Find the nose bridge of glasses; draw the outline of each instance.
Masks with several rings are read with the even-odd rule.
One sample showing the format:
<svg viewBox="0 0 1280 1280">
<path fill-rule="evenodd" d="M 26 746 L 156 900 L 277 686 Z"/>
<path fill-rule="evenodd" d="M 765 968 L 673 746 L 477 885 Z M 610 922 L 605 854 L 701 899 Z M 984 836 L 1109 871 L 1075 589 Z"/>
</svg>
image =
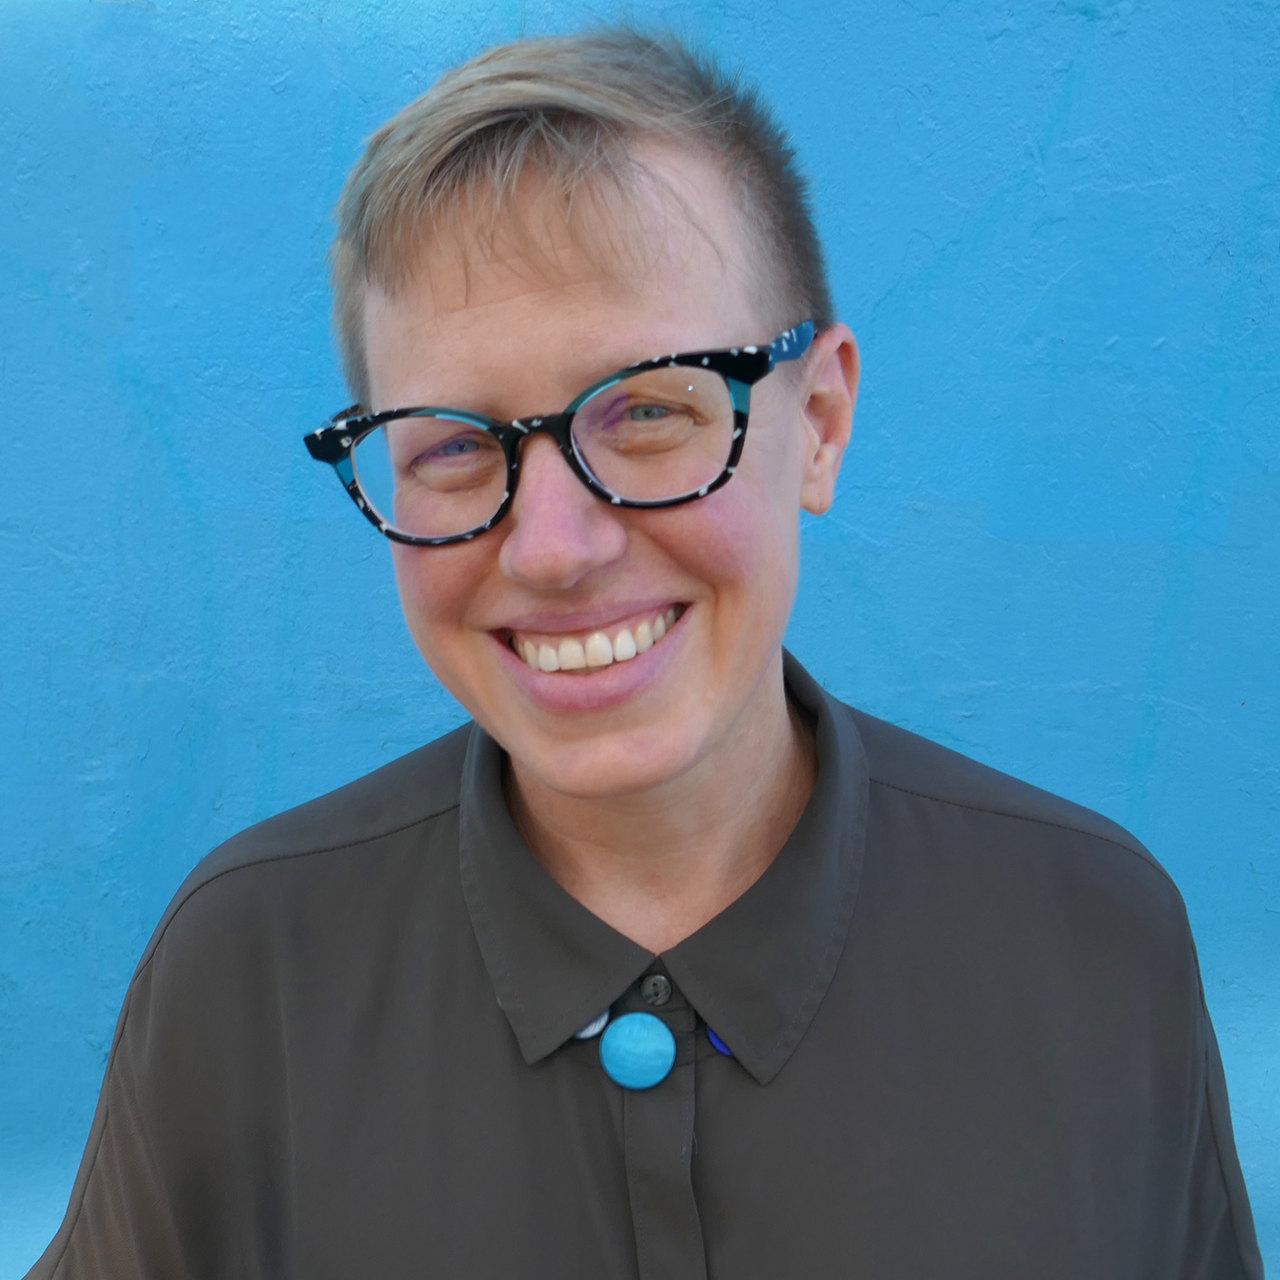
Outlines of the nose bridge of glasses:
<svg viewBox="0 0 1280 1280">
<path fill-rule="evenodd" d="M 562 412 L 513 419 L 509 425 L 527 439 L 531 435 L 541 432 L 550 435 L 564 451 L 569 447 L 569 435 L 572 413 Z"/>
<path fill-rule="evenodd" d="M 571 434 L 572 412 L 562 412 L 525 417 L 512 420 L 508 426 L 520 433 L 515 446 L 509 455 L 513 476 L 513 487 L 524 462 L 525 445 L 536 435 L 543 434 L 550 436 L 561 456 L 561 463 L 567 467 L 578 483 L 583 483 L 583 478 L 580 472 L 580 463 L 573 446 Z"/>
<path fill-rule="evenodd" d="M 524 417 L 512 420 L 509 425 L 514 430 L 521 433 L 509 455 L 514 481 L 520 470 L 523 460 L 524 446 L 533 436 L 541 433 L 550 436 L 557 446 L 564 462 L 577 475 L 577 462 L 571 436 L 572 412 L 561 412 Z"/>
</svg>

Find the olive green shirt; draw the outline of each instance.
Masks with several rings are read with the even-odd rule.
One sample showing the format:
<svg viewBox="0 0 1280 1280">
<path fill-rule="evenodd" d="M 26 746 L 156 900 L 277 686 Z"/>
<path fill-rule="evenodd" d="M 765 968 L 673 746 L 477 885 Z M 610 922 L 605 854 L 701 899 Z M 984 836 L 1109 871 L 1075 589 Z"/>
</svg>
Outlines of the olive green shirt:
<svg viewBox="0 0 1280 1280">
<path fill-rule="evenodd" d="M 656 957 L 590 914 L 544 872 L 517 834 L 503 800 L 501 749 L 472 724 L 334 793 L 252 828 L 206 857 L 180 890 L 146 949 L 126 998 L 95 1119 L 64 1225 L 31 1275 L 79 1280 L 213 1278 L 553 1280 L 768 1280 L 814 1276 L 898 1280 L 1260 1280 L 1262 1268 L 1234 1144 L 1226 1091 L 1183 904 L 1170 878 L 1134 838 L 1107 820 L 834 701 L 788 656 L 787 686 L 817 734 L 818 782 L 799 824 L 766 873 L 732 905 L 679 945 Z M 598 1039 L 574 1035 L 603 1012 L 651 1011 L 673 1031 L 678 1055 L 669 1076 L 645 1091 L 620 1088 L 601 1067 Z"/>
</svg>

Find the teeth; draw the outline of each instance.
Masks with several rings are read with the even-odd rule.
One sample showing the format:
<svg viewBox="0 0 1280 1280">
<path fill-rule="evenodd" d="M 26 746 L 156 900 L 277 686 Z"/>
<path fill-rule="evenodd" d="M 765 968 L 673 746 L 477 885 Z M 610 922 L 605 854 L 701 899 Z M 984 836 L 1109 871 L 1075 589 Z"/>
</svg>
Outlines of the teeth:
<svg viewBox="0 0 1280 1280">
<path fill-rule="evenodd" d="M 598 670 L 617 662 L 626 662 L 647 651 L 667 633 L 678 617 L 678 608 L 672 607 L 650 619 L 643 620 L 632 627 L 623 627 L 611 638 L 605 631 L 595 631 L 582 638 L 567 635 L 554 644 L 548 640 L 539 642 L 512 637 L 511 646 L 532 669 L 544 672 Z"/>
<path fill-rule="evenodd" d="M 614 654 L 612 645 L 608 637 L 602 632 L 595 632 L 588 636 L 584 646 L 587 665 L 591 667 L 603 667 L 611 664 L 614 660 Z"/>
<path fill-rule="evenodd" d="M 636 643 L 631 631 L 625 628 L 618 633 L 613 642 L 613 653 L 615 660 L 620 662 L 627 661 L 635 657 L 638 651 Z"/>
<path fill-rule="evenodd" d="M 567 637 L 560 642 L 558 649 L 559 669 L 564 670 L 579 670 L 588 666 L 583 644 L 575 638 Z"/>
</svg>

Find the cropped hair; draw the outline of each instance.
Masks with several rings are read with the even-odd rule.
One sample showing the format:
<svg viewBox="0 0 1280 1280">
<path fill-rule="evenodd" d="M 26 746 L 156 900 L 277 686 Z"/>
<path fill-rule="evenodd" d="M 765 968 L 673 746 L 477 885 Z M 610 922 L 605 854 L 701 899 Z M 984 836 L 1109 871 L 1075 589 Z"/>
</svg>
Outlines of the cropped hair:
<svg viewBox="0 0 1280 1280">
<path fill-rule="evenodd" d="M 521 223 L 517 184 L 530 172 L 570 216 L 621 194 L 611 205 L 616 220 L 645 174 L 632 152 L 638 141 L 670 144 L 717 167 L 737 205 L 752 272 L 778 324 L 812 318 L 820 329 L 834 320 L 823 253 L 793 146 L 756 91 L 670 34 L 610 26 L 567 36 L 519 40 L 490 49 L 448 72 L 373 134 L 344 187 L 336 211 L 337 229 L 330 255 L 336 339 L 346 379 L 358 402 L 367 402 L 368 379 L 363 330 L 364 298 L 370 284 L 392 297 L 411 277 L 431 236 L 485 211 L 492 231 L 501 222 Z"/>
</svg>

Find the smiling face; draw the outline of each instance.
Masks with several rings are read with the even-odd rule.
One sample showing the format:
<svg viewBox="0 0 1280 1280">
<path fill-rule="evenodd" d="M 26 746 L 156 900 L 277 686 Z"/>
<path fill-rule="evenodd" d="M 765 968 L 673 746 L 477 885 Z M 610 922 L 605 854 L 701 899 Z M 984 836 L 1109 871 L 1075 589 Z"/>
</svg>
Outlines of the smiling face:
<svg viewBox="0 0 1280 1280">
<path fill-rule="evenodd" d="M 719 778 L 731 757 L 739 770 L 751 743 L 776 740 L 778 716 L 786 717 L 779 652 L 798 577 L 798 511 L 828 506 L 851 416 L 857 361 L 848 331 L 839 325 L 820 336 L 803 366 L 782 366 L 753 388 L 745 450 L 728 485 L 688 505 L 647 511 L 614 507 L 586 490 L 546 435 L 524 441 L 520 478 L 511 511 L 499 525 L 472 541 L 433 549 L 392 544 L 400 596 L 412 634 L 432 671 L 510 755 L 517 776 L 566 796 L 597 799 L 636 794 L 691 775 Z M 432 404 L 465 408 L 504 420 L 560 410 L 589 384 L 635 361 L 670 352 L 770 342 L 777 334 L 759 306 L 738 216 L 713 168 L 679 152 L 637 149 L 637 154 L 699 218 L 696 230 L 670 198 L 651 197 L 640 208 L 647 253 L 619 256 L 606 272 L 583 252 L 560 219 L 539 221 L 537 262 L 527 260 L 528 242 L 500 227 L 492 242 L 446 240 L 428 247 L 413 281 L 393 297 L 372 290 L 364 305 L 372 409 Z"/>
</svg>

